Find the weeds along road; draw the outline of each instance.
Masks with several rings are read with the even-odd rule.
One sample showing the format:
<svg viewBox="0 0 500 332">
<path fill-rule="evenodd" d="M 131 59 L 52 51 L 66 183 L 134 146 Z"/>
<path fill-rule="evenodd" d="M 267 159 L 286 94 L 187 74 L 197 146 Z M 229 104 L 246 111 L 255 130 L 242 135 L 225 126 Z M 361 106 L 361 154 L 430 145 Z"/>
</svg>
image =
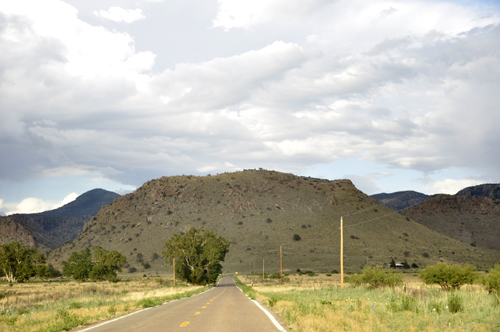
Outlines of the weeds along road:
<svg viewBox="0 0 500 332">
<path fill-rule="evenodd" d="M 239 290 L 231 277 L 223 277 L 217 286 L 206 292 L 151 308 L 105 323 L 100 323 L 92 327 L 88 327 L 78 330 L 91 332 L 130 331 L 138 332 L 173 331 L 182 332 L 201 331 L 205 332 L 226 331 L 235 332 L 240 331 L 244 332 L 259 331 L 280 331 L 263 311 Z"/>
</svg>

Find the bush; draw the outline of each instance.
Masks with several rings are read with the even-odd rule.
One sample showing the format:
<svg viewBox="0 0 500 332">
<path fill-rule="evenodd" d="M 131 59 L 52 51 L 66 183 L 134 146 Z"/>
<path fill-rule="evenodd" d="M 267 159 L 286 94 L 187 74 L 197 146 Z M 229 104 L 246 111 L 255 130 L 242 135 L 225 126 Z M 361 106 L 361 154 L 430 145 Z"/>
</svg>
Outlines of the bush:
<svg viewBox="0 0 500 332">
<path fill-rule="evenodd" d="M 448 308 L 451 313 L 458 313 L 456 312 L 463 310 L 462 299 L 458 294 L 451 294 L 448 298 Z"/>
<path fill-rule="evenodd" d="M 413 297 L 409 295 L 403 294 L 401 298 L 401 308 L 402 310 L 411 311 L 416 307 L 416 299 Z"/>
<path fill-rule="evenodd" d="M 419 277 L 427 284 L 439 284 L 443 290 L 458 289 L 464 284 L 472 284 L 478 277 L 476 269 L 469 265 L 453 264 L 455 265 L 448 265 L 444 263 L 438 263 L 437 265 L 427 266 L 424 270 L 420 272 Z"/>
<path fill-rule="evenodd" d="M 403 283 L 402 274 L 397 272 L 389 271 L 379 267 L 365 267 L 361 274 L 349 276 L 349 282 L 355 286 L 358 286 L 362 284 L 368 284 L 370 288 L 378 288 L 384 286 L 394 287 Z"/>
<path fill-rule="evenodd" d="M 293 235 L 293 240 L 296 241 L 300 241 L 301 239 L 300 235 L 296 234 Z"/>
<path fill-rule="evenodd" d="M 499 264 L 495 264 L 494 268 L 490 270 L 487 277 L 483 277 L 482 282 L 486 289 L 490 294 L 494 292 L 500 293 L 500 266 Z"/>
</svg>

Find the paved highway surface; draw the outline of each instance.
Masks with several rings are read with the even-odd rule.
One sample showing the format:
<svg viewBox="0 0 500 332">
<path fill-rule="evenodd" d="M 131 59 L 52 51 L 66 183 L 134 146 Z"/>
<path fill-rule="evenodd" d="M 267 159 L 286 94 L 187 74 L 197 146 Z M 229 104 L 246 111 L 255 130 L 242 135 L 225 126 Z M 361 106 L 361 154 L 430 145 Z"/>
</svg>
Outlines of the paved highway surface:
<svg viewBox="0 0 500 332">
<path fill-rule="evenodd" d="M 231 277 L 224 277 L 215 288 L 200 294 L 174 301 L 152 308 L 103 324 L 98 324 L 94 327 L 87 327 L 80 330 L 90 332 L 131 331 L 138 332 L 173 331 L 182 332 L 201 331 L 205 332 L 222 331 L 236 332 L 267 331 L 279 331 L 266 313 L 262 310 L 239 290 Z"/>
</svg>

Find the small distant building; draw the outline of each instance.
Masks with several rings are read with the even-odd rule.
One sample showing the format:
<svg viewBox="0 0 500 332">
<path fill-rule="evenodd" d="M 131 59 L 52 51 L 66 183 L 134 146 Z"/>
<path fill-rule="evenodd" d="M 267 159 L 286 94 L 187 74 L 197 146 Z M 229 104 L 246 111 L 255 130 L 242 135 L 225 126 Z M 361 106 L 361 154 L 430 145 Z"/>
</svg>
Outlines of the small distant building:
<svg viewBox="0 0 500 332">
<path fill-rule="evenodd" d="M 396 263 L 395 266 L 397 268 L 403 268 L 404 266 L 404 264 L 400 263 Z"/>
</svg>

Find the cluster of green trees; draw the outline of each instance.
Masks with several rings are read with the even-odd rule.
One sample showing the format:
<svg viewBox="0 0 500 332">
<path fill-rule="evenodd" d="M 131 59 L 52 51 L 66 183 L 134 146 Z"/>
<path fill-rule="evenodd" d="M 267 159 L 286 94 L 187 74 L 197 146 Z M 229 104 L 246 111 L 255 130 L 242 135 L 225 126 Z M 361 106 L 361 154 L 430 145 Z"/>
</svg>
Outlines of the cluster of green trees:
<svg viewBox="0 0 500 332">
<path fill-rule="evenodd" d="M 405 258 L 405 260 L 402 264 L 401 262 L 402 266 L 403 264 L 402 268 L 407 269 L 414 268 L 418 268 L 418 265 L 414 263 L 410 266 L 407 261 Z M 396 263 L 392 257 L 390 264 L 388 265 L 392 268 L 397 268 Z"/>
<path fill-rule="evenodd" d="M 185 235 L 174 235 L 165 245 L 166 249 L 163 253 L 167 267 L 172 265 L 175 258 L 175 272 L 178 279 L 194 284 L 201 284 L 214 283 L 222 270 L 222 264 L 229 249 L 230 241 L 209 230 L 191 228 Z M 117 273 L 122 271 L 121 267 L 126 264 L 126 257 L 115 250 L 107 251 L 99 247 L 93 247 L 92 251 L 88 249 L 72 253 L 68 261 L 63 262 L 63 268 L 62 275 L 73 278 L 79 281 L 100 281 L 105 280 L 113 282 L 118 281 Z M 45 256 L 36 248 L 28 248 L 19 242 L 13 242 L 9 244 L 0 245 L 0 276 L 5 276 L 9 282 L 24 282 L 33 277 L 46 278 L 60 276 L 60 272 L 54 269 L 51 265 L 47 266 Z M 137 254 L 137 260 L 143 262 L 142 254 Z M 145 263 L 143 268 L 150 268 L 149 263 Z M 153 259 L 160 257 L 155 253 Z"/>
<path fill-rule="evenodd" d="M 92 251 L 85 249 L 79 252 L 73 252 L 67 262 L 63 262 L 63 276 L 72 277 L 76 280 L 81 281 L 85 281 L 89 279 L 93 281 L 99 281 L 106 280 L 114 282 L 118 281 L 117 275 L 116 271 L 121 272 L 120 266 L 126 264 L 126 257 L 120 253 L 114 250 L 110 251 L 106 251 L 99 247 L 93 247 Z"/>
</svg>

